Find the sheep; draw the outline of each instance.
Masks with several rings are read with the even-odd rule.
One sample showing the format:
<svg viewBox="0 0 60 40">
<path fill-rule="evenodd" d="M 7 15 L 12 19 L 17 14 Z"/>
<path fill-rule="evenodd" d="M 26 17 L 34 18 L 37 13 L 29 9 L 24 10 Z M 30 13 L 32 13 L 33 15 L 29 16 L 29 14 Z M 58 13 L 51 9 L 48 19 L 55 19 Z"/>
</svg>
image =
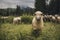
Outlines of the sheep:
<svg viewBox="0 0 60 40">
<path fill-rule="evenodd" d="M 52 20 L 52 15 L 48 15 L 48 21 L 51 22 Z"/>
<path fill-rule="evenodd" d="M 50 23 L 52 15 L 44 15 L 43 19 L 45 20 L 43 21 L 49 21 Z"/>
<path fill-rule="evenodd" d="M 60 16 L 56 17 L 57 24 L 58 23 L 60 23 Z"/>
<path fill-rule="evenodd" d="M 33 30 L 37 30 L 41 31 L 44 26 L 43 23 L 43 13 L 40 11 L 36 11 L 35 14 L 34 18 L 33 16 L 32 24 Z"/>
<path fill-rule="evenodd" d="M 50 21 L 51 15 L 44 15 L 44 19 L 43 17 L 44 21 Z"/>
<path fill-rule="evenodd" d="M 52 22 L 56 22 L 56 20 L 55 16 L 52 16 L 51 19 Z"/>
<path fill-rule="evenodd" d="M 58 15 L 56 14 L 53 16 L 58 17 Z"/>
<path fill-rule="evenodd" d="M 21 17 L 17 17 L 13 18 L 13 24 L 17 24 L 21 23 Z"/>
<path fill-rule="evenodd" d="M 43 21 L 46 22 L 47 20 L 47 15 L 44 15 L 43 17 Z"/>
</svg>

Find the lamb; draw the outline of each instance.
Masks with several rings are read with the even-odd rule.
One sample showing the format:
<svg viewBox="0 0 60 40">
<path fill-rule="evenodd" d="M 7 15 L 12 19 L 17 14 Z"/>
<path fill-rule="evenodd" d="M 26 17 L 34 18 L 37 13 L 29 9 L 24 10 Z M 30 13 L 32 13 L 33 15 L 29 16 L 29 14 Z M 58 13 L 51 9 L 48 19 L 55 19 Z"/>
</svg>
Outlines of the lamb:
<svg viewBox="0 0 60 40">
<path fill-rule="evenodd" d="M 32 21 L 33 30 L 40 30 L 41 31 L 43 27 L 43 13 L 41 11 L 37 11 L 36 10 L 35 15 Z"/>
<path fill-rule="evenodd" d="M 13 24 L 17 24 L 21 23 L 21 17 L 15 17 L 13 20 Z"/>
</svg>

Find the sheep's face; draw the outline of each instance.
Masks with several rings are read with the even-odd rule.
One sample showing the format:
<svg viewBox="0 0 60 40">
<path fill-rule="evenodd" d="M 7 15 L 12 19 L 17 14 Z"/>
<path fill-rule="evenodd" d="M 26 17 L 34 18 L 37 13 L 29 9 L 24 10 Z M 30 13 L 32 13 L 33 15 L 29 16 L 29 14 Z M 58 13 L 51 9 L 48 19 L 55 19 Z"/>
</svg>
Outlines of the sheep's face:
<svg viewBox="0 0 60 40">
<path fill-rule="evenodd" d="M 42 16 L 43 16 L 42 13 L 43 12 L 38 11 L 40 12 L 36 12 L 35 15 L 35 17 L 37 21 L 40 21 Z"/>
</svg>

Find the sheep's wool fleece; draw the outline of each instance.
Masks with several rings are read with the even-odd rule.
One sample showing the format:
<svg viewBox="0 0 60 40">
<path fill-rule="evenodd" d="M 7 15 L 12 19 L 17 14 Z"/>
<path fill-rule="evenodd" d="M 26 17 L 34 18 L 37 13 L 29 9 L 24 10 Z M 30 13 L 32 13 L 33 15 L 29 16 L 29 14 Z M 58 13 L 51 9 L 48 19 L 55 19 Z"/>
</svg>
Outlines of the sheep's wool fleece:
<svg viewBox="0 0 60 40">
<path fill-rule="evenodd" d="M 34 17 L 32 21 L 32 22 L 33 29 L 42 29 L 43 25 L 43 15 L 38 23 L 35 17 Z"/>
</svg>

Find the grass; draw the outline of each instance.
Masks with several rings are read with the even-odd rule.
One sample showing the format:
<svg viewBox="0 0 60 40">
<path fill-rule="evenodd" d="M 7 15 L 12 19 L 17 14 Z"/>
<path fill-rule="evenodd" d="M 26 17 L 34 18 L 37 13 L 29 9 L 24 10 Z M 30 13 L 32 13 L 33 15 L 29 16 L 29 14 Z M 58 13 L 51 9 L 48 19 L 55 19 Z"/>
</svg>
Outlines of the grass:
<svg viewBox="0 0 60 40">
<path fill-rule="evenodd" d="M 60 24 L 49 22 L 45 22 L 44 24 L 44 28 L 42 30 L 42 34 L 37 37 L 33 36 L 32 31 L 32 25 L 30 24 L 20 24 L 16 25 L 8 23 L 3 23 L 0 28 L 0 40 L 60 40 Z"/>
</svg>

